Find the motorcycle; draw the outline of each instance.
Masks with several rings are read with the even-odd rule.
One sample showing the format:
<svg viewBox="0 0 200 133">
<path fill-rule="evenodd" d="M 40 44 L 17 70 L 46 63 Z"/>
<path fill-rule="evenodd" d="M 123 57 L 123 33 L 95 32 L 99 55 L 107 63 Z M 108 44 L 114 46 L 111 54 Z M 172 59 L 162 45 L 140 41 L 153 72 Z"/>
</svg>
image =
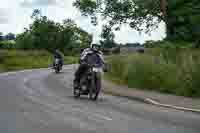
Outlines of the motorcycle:
<svg viewBox="0 0 200 133">
<path fill-rule="evenodd" d="M 56 58 L 54 64 L 53 69 L 54 67 L 55 73 L 59 73 L 62 68 L 62 66 L 60 62 L 61 62 L 60 59 Z"/>
<path fill-rule="evenodd" d="M 99 93 L 101 89 L 101 77 L 104 70 L 104 63 L 101 59 L 97 54 L 92 54 L 94 55 L 90 55 L 85 62 L 88 62 L 84 64 L 87 64 L 88 68 L 86 72 L 81 76 L 80 80 L 79 87 L 75 87 L 75 83 L 74 82 L 74 86 L 73 93 L 75 98 L 79 98 L 82 95 L 87 95 L 92 100 L 97 100 L 99 95 Z"/>
<path fill-rule="evenodd" d="M 101 89 L 101 77 L 102 71 L 103 73 L 102 67 L 93 65 L 94 66 L 89 66 L 89 68 L 87 72 L 83 75 L 80 81 L 80 86 L 79 88 L 75 88 L 74 86 L 74 97 L 77 98 L 81 96 L 82 95 L 89 95 L 89 98 L 92 100 L 97 100 L 99 95 L 99 93 Z"/>
</svg>

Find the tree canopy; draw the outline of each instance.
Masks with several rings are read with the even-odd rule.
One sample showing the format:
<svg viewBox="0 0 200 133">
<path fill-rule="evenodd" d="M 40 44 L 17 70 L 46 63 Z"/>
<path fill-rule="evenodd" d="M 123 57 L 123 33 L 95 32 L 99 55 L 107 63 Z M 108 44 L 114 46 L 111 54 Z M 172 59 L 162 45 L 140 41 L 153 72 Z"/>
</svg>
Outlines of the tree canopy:
<svg viewBox="0 0 200 133">
<path fill-rule="evenodd" d="M 100 40 L 100 44 L 101 44 L 103 48 L 112 48 L 116 46 L 117 45 L 114 40 L 115 36 L 113 32 L 112 31 L 111 27 L 107 25 L 104 25 L 102 29 L 102 31 L 101 36 L 102 40 Z"/>
<path fill-rule="evenodd" d="M 199 40 L 200 34 L 200 1 L 198 0 L 168 0 L 168 12 L 167 21 L 166 21 L 168 33 L 167 32 L 168 38 L 178 40 L 194 41 Z"/>
<path fill-rule="evenodd" d="M 46 49 L 50 51 L 52 51 L 55 49 L 59 49 L 65 53 L 66 54 L 74 54 L 78 52 L 82 48 L 89 46 L 92 40 L 92 35 L 91 35 L 76 25 L 74 21 L 70 19 L 67 19 L 62 22 L 64 23 L 57 23 L 49 19 L 45 16 L 41 15 L 40 11 L 36 9 L 37 10 L 34 10 L 32 15 L 31 18 L 33 19 L 33 23 L 22 33 L 17 35 L 16 42 L 16 44 L 18 48 L 29 49 Z"/>
<path fill-rule="evenodd" d="M 116 28 L 119 28 L 121 24 L 122 24 L 126 23 L 130 25 L 130 27 L 135 29 L 139 31 L 144 30 L 144 26 L 141 25 L 145 25 L 145 28 L 148 32 L 150 29 L 150 27 L 157 26 L 157 25 L 162 19 L 164 22 L 165 18 L 163 12 L 160 7 L 162 0 L 77 0 L 74 2 L 74 6 L 78 8 L 82 13 L 83 15 L 87 16 L 91 16 L 92 19 L 98 16 L 96 15 L 100 13 L 103 18 L 108 20 L 110 25 L 112 26 L 116 26 Z"/>
<path fill-rule="evenodd" d="M 200 35 L 200 0 L 75 0 L 74 6 L 80 10 L 83 15 L 91 17 L 92 23 L 97 24 L 97 17 L 100 16 L 107 20 L 110 26 L 111 26 L 118 30 L 121 24 L 129 24 L 130 27 L 138 31 L 146 30 L 146 32 L 150 32 L 153 29 L 158 27 L 158 25 L 161 21 L 165 22 L 167 31 L 167 39 L 177 40 L 177 39 L 181 40 L 183 39 L 187 41 L 194 41 L 198 39 Z"/>
<path fill-rule="evenodd" d="M 4 33 L 0 32 L 0 41 L 4 40 L 3 39 L 3 34 Z"/>
</svg>

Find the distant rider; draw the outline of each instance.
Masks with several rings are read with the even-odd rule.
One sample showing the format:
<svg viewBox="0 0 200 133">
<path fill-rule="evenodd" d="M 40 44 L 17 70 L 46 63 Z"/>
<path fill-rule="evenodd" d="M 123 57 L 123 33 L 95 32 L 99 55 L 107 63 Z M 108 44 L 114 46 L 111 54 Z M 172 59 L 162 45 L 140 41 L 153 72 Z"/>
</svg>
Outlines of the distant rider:
<svg viewBox="0 0 200 133">
<path fill-rule="evenodd" d="M 62 51 L 60 51 L 57 49 L 56 49 L 53 54 L 54 54 L 54 58 L 53 67 L 55 64 L 55 59 L 59 59 L 60 61 L 61 66 L 63 66 L 63 54 L 60 52 Z"/>
</svg>

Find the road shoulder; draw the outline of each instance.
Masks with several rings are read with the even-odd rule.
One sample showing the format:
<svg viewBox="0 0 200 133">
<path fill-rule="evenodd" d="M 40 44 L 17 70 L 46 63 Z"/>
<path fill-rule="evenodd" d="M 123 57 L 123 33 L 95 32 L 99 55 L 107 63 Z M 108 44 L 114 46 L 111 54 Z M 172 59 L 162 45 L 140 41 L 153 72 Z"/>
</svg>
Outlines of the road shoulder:
<svg viewBox="0 0 200 133">
<path fill-rule="evenodd" d="M 140 90 L 131 88 L 129 88 L 126 86 L 121 85 L 117 85 L 109 81 L 105 80 L 103 80 L 103 92 L 109 94 L 123 97 L 127 97 L 127 98 L 136 100 L 150 104 L 163 107 L 176 109 L 178 110 L 195 112 L 196 113 L 200 113 L 200 99 L 197 99 L 180 96 L 176 96 L 167 94 L 163 94 L 156 92 L 148 91 L 144 90 Z"/>
</svg>

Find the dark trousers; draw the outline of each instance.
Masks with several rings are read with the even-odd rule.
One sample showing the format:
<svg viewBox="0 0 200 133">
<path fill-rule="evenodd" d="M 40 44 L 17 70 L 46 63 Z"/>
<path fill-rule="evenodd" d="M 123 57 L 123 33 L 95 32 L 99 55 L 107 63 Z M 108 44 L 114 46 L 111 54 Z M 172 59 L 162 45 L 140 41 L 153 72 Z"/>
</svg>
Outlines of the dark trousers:
<svg viewBox="0 0 200 133">
<path fill-rule="evenodd" d="M 80 82 L 81 77 L 88 69 L 89 68 L 87 64 L 80 64 L 76 72 L 75 73 L 75 82 L 79 84 Z"/>
</svg>

